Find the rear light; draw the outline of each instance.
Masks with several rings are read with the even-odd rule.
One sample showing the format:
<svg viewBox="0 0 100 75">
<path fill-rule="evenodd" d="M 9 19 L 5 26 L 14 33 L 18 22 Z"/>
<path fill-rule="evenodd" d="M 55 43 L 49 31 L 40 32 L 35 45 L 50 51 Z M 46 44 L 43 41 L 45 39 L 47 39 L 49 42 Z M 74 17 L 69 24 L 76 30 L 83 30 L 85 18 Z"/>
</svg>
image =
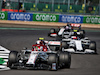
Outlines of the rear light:
<svg viewBox="0 0 100 75">
<path fill-rule="evenodd" d="M 56 33 L 50 33 L 53 34 L 58 34 Z"/>
<path fill-rule="evenodd" d="M 57 36 L 57 33 L 51 33 L 51 36 Z"/>
</svg>

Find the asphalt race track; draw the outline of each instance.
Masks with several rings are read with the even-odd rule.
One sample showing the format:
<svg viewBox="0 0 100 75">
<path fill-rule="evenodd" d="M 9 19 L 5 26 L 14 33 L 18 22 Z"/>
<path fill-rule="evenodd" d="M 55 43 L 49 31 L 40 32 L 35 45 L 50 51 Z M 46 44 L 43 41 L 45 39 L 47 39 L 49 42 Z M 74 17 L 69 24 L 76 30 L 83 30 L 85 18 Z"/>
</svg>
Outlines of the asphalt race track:
<svg viewBox="0 0 100 75">
<path fill-rule="evenodd" d="M 40 70 L 12 70 L 0 71 L 0 75 L 100 75 L 100 30 L 86 30 L 86 35 L 92 40 L 96 41 L 97 45 L 97 50 L 98 54 L 94 55 L 96 54 L 92 55 L 94 54 L 72 54 L 71 67 L 70 69 L 61 69 L 57 71 Z M 20 50 L 24 48 L 22 47 L 26 47 L 30 49 L 31 49 L 32 44 L 35 44 L 35 42 L 39 37 L 43 37 L 47 40 L 49 40 L 54 39 L 49 37 L 48 38 L 47 33 L 50 31 L 46 29 L 46 30 L 44 29 L 40 30 L 42 29 L 34 30 L 11 30 L 5 29 L 7 30 L 1 29 L 0 30 L 0 45 L 1 45 L 10 50 L 15 50 L 20 51 Z"/>
</svg>

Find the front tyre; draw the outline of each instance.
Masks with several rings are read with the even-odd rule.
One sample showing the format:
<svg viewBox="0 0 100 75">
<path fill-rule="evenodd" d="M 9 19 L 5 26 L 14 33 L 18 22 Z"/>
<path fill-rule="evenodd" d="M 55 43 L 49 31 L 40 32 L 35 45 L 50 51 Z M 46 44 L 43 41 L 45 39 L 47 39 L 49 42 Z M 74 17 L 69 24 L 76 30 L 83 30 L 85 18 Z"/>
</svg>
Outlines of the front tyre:
<svg viewBox="0 0 100 75">
<path fill-rule="evenodd" d="M 9 55 L 8 62 L 8 67 L 11 69 L 16 69 L 11 65 L 13 64 L 17 62 L 18 62 L 18 52 L 16 51 L 11 51 Z"/>
<path fill-rule="evenodd" d="M 57 70 L 58 68 L 58 56 L 55 54 L 50 54 L 48 58 L 48 60 L 49 70 Z"/>
<path fill-rule="evenodd" d="M 94 53 L 97 53 L 96 46 L 96 42 L 95 41 L 91 41 L 89 47 L 89 49 L 94 50 Z"/>
<path fill-rule="evenodd" d="M 51 34 L 56 32 L 54 28 L 51 28 L 49 33 L 48 34 L 49 37 Z"/>
</svg>

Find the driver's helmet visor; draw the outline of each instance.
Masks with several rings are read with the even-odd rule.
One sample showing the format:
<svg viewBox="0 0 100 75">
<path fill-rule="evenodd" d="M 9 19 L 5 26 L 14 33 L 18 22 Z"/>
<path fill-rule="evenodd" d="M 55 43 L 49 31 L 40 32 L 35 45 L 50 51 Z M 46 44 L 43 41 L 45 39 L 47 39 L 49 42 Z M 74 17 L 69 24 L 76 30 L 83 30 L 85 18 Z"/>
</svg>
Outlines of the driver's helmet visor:
<svg viewBox="0 0 100 75">
<path fill-rule="evenodd" d="M 65 29 L 71 29 L 71 26 L 66 26 Z"/>
</svg>

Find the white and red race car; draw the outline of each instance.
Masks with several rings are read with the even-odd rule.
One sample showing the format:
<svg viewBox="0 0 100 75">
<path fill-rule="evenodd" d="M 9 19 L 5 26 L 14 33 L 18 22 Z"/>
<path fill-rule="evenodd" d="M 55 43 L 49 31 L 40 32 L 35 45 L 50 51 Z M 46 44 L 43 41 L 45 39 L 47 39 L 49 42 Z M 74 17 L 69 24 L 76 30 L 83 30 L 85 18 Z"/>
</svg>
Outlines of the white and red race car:
<svg viewBox="0 0 100 75">
<path fill-rule="evenodd" d="M 51 50 L 49 46 L 47 45 L 45 45 L 49 43 L 49 45 L 52 44 L 59 45 L 59 43 L 57 42 L 46 41 L 45 40 L 46 44 L 41 44 L 41 42 L 40 44 L 41 40 L 39 40 L 36 42 L 38 43 L 32 46 L 32 50 L 26 50 L 28 49 L 22 50 L 20 51 L 22 52 L 12 51 L 10 52 L 8 62 L 8 67 L 11 69 L 20 69 L 18 68 L 24 69 L 22 68 L 29 69 L 44 69 L 53 70 L 57 70 L 62 67 L 65 68 L 70 68 L 71 62 L 71 54 L 67 52 L 62 51 L 64 52 L 57 50 L 59 51 L 55 51 Z"/>
</svg>

